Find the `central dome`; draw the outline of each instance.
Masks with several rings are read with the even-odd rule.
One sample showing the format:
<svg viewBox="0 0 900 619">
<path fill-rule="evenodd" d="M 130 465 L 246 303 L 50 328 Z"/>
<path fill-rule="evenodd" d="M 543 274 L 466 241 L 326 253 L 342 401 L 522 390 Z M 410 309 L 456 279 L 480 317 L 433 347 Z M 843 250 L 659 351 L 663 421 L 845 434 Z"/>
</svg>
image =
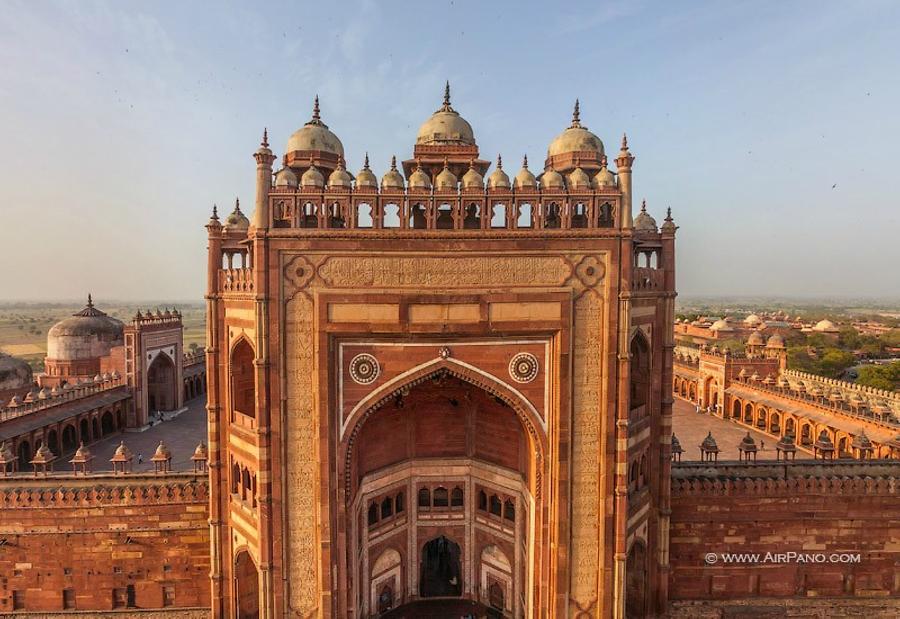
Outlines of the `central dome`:
<svg viewBox="0 0 900 619">
<path fill-rule="evenodd" d="M 599 157 L 604 157 L 604 147 L 602 142 L 599 138 L 580 123 L 579 103 L 576 101 L 571 125 L 555 138 L 550 144 L 547 153 L 550 157 L 562 154 L 576 152 L 593 152 Z"/>
<path fill-rule="evenodd" d="M 320 118 L 320 114 L 318 97 L 315 98 L 312 119 L 291 135 L 288 141 L 285 152 L 290 153 L 298 151 L 320 151 L 330 153 L 339 157 L 344 157 L 344 147 L 339 139 Z"/>
<path fill-rule="evenodd" d="M 475 139 L 473 130 L 470 124 L 451 107 L 450 100 L 449 83 L 446 83 L 443 105 L 426 121 L 421 126 L 417 134 L 416 145 L 435 145 L 454 144 L 475 145 Z"/>
</svg>

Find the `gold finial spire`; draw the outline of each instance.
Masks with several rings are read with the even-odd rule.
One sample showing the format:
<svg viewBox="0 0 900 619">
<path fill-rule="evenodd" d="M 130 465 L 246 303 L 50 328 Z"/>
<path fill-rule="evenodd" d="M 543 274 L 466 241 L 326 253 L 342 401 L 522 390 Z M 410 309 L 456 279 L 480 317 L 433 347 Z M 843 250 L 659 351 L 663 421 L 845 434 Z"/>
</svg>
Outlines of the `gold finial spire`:
<svg viewBox="0 0 900 619">
<path fill-rule="evenodd" d="M 523 168 L 527 169 L 528 167 L 528 158 L 526 153 L 523 158 Z"/>
<path fill-rule="evenodd" d="M 369 168 L 369 159 L 367 151 L 365 154 L 364 163 L 364 169 L 368 170 Z"/>
<path fill-rule="evenodd" d="M 497 163 L 497 169 L 502 169 L 502 155 L 498 154 Z"/>
<path fill-rule="evenodd" d="M 396 162 L 396 155 L 392 155 L 391 164 L 391 170 L 397 171 Z"/>
<path fill-rule="evenodd" d="M 261 142 L 261 146 L 268 148 L 269 144 L 268 141 L 267 132 L 267 128 L 264 127 L 264 131 L 262 140 Z"/>
<path fill-rule="evenodd" d="M 571 128 L 581 127 L 580 120 L 580 106 L 579 99 L 576 99 L 574 107 Z"/>
<path fill-rule="evenodd" d="M 445 156 L 444 161 L 443 169 L 448 169 L 449 164 L 447 156 L 446 158 Z"/>
</svg>

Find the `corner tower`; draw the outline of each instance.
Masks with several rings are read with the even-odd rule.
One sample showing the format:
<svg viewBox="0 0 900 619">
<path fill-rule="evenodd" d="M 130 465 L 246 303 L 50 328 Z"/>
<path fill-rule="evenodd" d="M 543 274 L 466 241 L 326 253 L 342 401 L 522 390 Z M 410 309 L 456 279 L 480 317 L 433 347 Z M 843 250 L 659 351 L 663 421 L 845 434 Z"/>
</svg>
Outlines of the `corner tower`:
<svg viewBox="0 0 900 619">
<path fill-rule="evenodd" d="M 294 170 L 291 154 L 273 180 L 264 167 L 272 152 L 258 153 L 257 210 L 252 226 L 225 230 L 215 216 L 209 224 L 208 338 L 213 608 L 215 616 L 374 617 L 402 607 L 407 612 L 494 612 L 506 617 L 637 617 L 665 605 L 671 395 L 671 358 L 674 291 L 674 225 L 669 217 L 660 231 L 651 217 L 631 225 L 630 199 L 607 167 L 602 149 L 575 155 L 558 143 L 539 182 L 524 166 L 512 183 L 502 170 L 488 174 L 489 162 L 479 160 L 472 127 L 451 108 L 447 91 L 443 106 L 422 127 L 404 178 L 393 164 L 379 186 L 367 160 L 355 180 L 344 170 L 343 145 L 333 167 L 324 155 Z"/>
</svg>

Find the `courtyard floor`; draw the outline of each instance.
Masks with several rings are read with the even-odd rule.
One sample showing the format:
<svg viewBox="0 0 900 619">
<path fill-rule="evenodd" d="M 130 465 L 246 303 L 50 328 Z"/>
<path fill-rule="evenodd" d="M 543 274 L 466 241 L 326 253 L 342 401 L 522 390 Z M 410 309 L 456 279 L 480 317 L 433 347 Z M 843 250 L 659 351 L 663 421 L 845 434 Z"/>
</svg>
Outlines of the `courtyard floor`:
<svg viewBox="0 0 900 619">
<path fill-rule="evenodd" d="M 778 439 L 774 437 L 749 428 L 735 421 L 727 420 L 705 413 L 696 413 L 694 404 L 676 397 L 673 404 L 673 431 L 685 451 L 682 455 L 682 461 L 700 461 L 699 445 L 710 431 L 720 449 L 719 460 L 733 461 L 739 459 L 738 445 L 749 430 L 758 447 L 757 460 L 776 460 L 775 446 Z M 797 459 L 812 457 L 812 453 L 798 447 Z"/>
<path fill-rule="evenodd" d="M 88 446 L 94 456 L 93 467 L 95 471 L 111 470 L 112 466 L 109 461 L 122 440 L 134 455 L 133 471 L 151 471 L 155 468 L 150 460 L 160 440 L 164 441 L 172 455 L 172 471 L 194 470 L 191 458 L 197 445 L 201 442 L 207 443 L 206 395 L 202 395 L 186 403 L 187 410 L 169 421 L 158 422 L 143 432 L 126 432 L 114 434 Z M 56 466 L 57 470 L 65 470 L 72 455 L 66 455 L 64 462 L 66 466 Z M 143 463 L 138 462 L 138 455 L 143 455 Z"/>
</svg>

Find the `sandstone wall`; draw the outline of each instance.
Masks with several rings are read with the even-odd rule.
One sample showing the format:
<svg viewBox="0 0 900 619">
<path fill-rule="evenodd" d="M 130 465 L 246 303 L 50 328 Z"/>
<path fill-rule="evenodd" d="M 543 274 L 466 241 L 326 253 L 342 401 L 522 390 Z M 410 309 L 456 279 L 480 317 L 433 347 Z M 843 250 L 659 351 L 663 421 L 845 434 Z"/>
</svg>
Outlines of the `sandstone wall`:
<svg viewBox="0 0 900 619">
<path fill-rule="evenodd" d="M 686 464 L 673 466 L 670 544 L 670 601 L 728 600 L 734 608 L 732 614 L 702 616 L 769 616 L 745 608 L 756 600 L 794 598 L 874 599 L 874 607 L 866 607 L 865 615 L 878 616 L 875 609 L 893 609 L 888 616 L 900 614 L 900 463 L 867 464 L 842 462 L 809 462 L 790 465 Z M 723 604 L 705 604 L 695 607 L 677 603 L 672 608 L 694 608 L 686 616 L 701 616 L 699 608 L 723 609 Z M 727 560 L 722 553 L 755 554 L 759 557 Z M 775 554 L 795 552 L 802 557 L 779 557 Z M 823 607 L 842 608 L 842 602 L 830 602 Z M 851 557 L 859 553 L 858 562 Z"/>
<path fill-rule="evenodd" d="M 210 605 L 209 578 L 208 487 L 207 476 L 179 473 L 162 476 L 139 474 L 117 477 L 105 473 L 78 478 L 66 474 L 43 478 L 21 477 L 0 479 L 0 613 L 16 611 L 120 611 L 128 615 L 155 617 L 196 616 Z M 137 614 L 139 609 L 161 609 L 161 613 Z M 103 616 L 93 612 L 83 616 Z M 174 613 L 181 608 L 192 611 Z"/>
</svg>

